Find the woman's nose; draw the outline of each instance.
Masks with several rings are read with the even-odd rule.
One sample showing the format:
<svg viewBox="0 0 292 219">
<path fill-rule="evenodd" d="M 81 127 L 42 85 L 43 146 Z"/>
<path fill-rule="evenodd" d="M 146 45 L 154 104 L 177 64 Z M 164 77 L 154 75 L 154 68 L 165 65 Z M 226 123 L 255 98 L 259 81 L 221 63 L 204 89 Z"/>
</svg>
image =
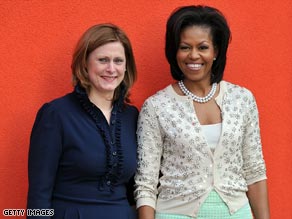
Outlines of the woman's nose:
<svg viewBox="0 0 292 219">
<path fill-rule="evenodd" d="M 189 54 L 189 58 L 194 59 L 196 59 L 200 57 L 200 56 L 199 52 L 195 49 L 191 49 L 193 50 L 190 50 Z"/>
<path fill-rule="evenodd" d="M 109 61 L 111 62 L 108 62 L 107 69 L 107 71 L 113 73 L 115 70 L 114 62 L 113 61 Z"/>
</svg>

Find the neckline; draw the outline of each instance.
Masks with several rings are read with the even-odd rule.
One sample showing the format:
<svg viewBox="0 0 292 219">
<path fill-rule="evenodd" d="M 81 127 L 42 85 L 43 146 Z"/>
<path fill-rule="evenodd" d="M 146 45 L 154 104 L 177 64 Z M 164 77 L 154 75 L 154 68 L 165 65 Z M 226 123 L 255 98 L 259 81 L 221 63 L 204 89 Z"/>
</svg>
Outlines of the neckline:
<svg viewBox="0 0 292 219">
<path fill-rule="evenodd" d="M 105 174 L 101 178 L 101 180 L 111 182 L 109 186 L 111 191 L 114 191 L 114 186 L 121 175 L 123 170 L 123 162 L 124 158 L 123 151 L 121 144 L 121 118 L 120 114 L 122 113 L 121 105 L 120 107 L 118 103 L 122 103 L 123 98 L 119 98 L 119 102 L 115 102 L 111 114 L 111 120 L 115 121 L 115 129 L 114 134 L 117 159 L 117 165 L 112 165 L 113 160 L 112 157 L 113 149 L 111 140 L 107 134 L 106 129 L 103 124 L 104 124 L 100 118 L 102 115 L 106 121 L 106 119 L 100 109 L 90 101 L 87 94 L 83 88 L 76 85 L 74 92 L 81 106 L 84 110 L 91 118 L 96 126 L 103 140 L 105 146 L 106 152 L 106 170 Z"/>
<path fill-rule="evenodd" d="M 211 124 L 201 125 L 202 127 L 207 128 L 213 128 L 214 127 L 215 128 L 221 126 L 222 126 L 222 122 L 218 123 Z"/>
<path fill-rule="evenodd" d="M 173 86 L 173 84 L 169 84 L 171 85 L 168 85 L 168 89 L 171 93 L 171 94 L 177 98 L 185 101 L 190 101 L 188 100 L 194 101 L 191 98 L 191 97 L 185 95 L 181 95 L 176 92 Z M 224 84 L 226 84 L 224 80 L 223 80 L 218 83 L 219 90 L 218 95 L 213 98 L 217 101 L 215 102 L 222 102 L 220 101 L 218 100 L 222 100 L 222 98 L 226 88 L 225 89 L 226 85 Z"/>
</svg>

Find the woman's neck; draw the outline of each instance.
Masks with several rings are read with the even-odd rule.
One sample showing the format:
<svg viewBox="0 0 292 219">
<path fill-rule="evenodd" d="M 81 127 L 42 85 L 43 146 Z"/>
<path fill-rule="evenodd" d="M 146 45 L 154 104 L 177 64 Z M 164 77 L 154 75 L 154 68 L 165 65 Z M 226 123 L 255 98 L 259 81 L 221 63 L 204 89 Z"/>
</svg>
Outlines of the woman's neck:
<svg viewBox="0 0 292 219">
<path fill-rule="evenodd" d="M 112 103 L 113 95 L 114 94 L 106 94 L 96 93 L 90 92 L 92 93 L 89 93 L 88 97 L 91 102 L 101 110 L 108 122 L 109 124 L 110 120 L 110 117 L 113 106 L 113 101 Z"/>
</svg>

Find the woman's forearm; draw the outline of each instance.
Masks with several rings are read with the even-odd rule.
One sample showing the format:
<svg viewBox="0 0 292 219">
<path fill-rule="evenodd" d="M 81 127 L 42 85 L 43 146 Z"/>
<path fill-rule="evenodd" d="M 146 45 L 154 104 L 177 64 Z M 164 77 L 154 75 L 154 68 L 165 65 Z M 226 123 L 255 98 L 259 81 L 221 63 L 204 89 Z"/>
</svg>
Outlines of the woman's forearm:
<svg viewBox="0 0 292 219">
<path fill-rule="evenodd" d="M 148 206 L 142 206 L 138 208 L 138 218 L 141 219 L 154 219 L 155 210 L 152 207 Z"/>
<path fill-rule="evenodd" d="M 269 203 L 268 198 L 268 192 L 266 180 L 262 180 L 262 181 L 257 182 L 248 186 L 248 190 L 247 194 L 251 207 L 255 219 L 270 219 Z"/>
</svg>

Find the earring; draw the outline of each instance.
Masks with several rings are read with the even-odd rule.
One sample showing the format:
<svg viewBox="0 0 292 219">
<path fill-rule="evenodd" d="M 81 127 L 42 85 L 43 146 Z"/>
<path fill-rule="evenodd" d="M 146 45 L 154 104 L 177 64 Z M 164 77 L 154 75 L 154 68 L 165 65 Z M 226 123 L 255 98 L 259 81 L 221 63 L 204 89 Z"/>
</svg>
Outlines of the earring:
<svg viewBox="0 0 292 219">
<path fill-rule="evenodd" d="M 213 61 L 216 61 L 216 57 L 215 58 L 214 56 Z"/>
</svg>

